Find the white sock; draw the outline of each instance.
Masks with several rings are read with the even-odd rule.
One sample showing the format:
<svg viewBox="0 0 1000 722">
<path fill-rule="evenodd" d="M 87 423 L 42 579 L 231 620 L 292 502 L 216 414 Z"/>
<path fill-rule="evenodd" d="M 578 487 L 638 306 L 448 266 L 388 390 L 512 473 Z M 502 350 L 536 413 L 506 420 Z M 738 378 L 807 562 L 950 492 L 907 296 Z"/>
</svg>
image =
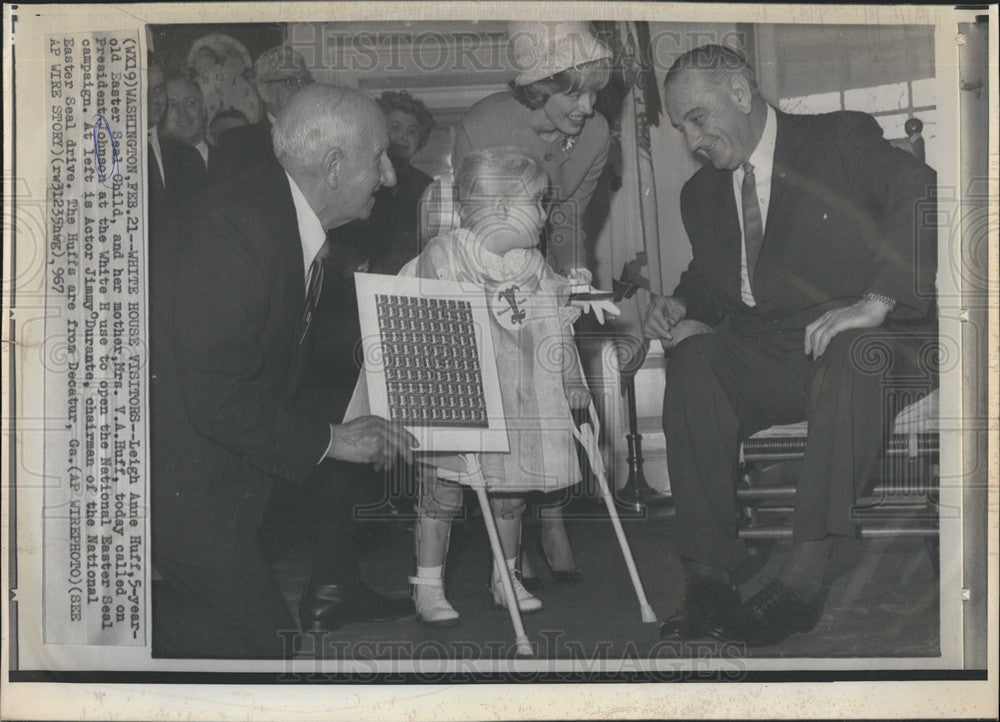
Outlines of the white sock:
<svg viewBox="0 0 1000 722">
<path fill-rule="evenodd" d="M 431 579 L 441 579 L 443 574 L 443 566 L 424 567 L 417 565 L 417 572 L 416 576 L 420 578 Z"/>
</svg>

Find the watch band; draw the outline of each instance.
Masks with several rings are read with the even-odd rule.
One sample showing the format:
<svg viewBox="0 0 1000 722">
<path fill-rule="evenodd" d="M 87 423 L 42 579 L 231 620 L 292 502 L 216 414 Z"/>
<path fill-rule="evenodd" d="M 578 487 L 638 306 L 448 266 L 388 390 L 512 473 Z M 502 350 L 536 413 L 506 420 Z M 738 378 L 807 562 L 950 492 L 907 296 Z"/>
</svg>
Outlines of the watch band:
<svg viewBox="0 0 1000 722">
<path fill-rule="evenodd" d="M 897 305 L 897 301 L 885 295 L 873 292 L 868 292 L 863 296 L 863 300 L 871 300 L 879 302 L 887 308 L 890 313 Z"/>
</svg>

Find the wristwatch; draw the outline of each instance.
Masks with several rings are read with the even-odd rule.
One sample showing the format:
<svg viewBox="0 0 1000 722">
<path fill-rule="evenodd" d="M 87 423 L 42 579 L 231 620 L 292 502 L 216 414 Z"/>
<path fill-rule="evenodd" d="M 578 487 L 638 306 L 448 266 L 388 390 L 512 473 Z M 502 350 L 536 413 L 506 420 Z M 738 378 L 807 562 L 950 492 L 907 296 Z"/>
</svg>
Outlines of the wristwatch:
<svg viewBox="0 0 1000 722">
<path fill-rule="evenodd" d="M 897 301 L 887 296 L 878 293 L 868 292 L 862 298 L 862 300 L 870 300 L 878 302 L 887 308 L 887 313 L 892 312 L 897 305 Z"/>
</svg>

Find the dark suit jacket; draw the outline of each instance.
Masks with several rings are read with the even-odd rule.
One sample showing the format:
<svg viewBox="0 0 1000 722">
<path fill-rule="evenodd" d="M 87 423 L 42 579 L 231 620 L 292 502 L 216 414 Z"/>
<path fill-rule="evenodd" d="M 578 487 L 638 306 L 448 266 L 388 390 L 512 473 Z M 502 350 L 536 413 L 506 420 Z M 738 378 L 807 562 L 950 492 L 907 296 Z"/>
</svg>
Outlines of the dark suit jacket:
<svg viewBox="0 0 1000 722">
<path fill-rule="evenodd" d="M 204 188 L 206 180 L 205 166 L 197 150 L 181 142 L 159 134 L 159 141 L 163 163 L 162 176 L 152 145 L 148 144 L 148 164 L 150 213 L 151 217 L 166 219 L 182 204 L 199 193 Z"/>
<path fill-rule="evenodd" d="M 210 179 L 215 180 L 269 171 L 282 171 L 274 154 L 271 133 L 271 123 L 265 118 L 253 125 L 232 128 L 221 134 L 211 156 L 208 170 Z"/>
<path fill-rule="evenodd" d="M 925 207 L 936 178 L 934 171 L 912 155 L 889 145 L 872 116 L 854 112 L 795 116 L 777 112 L 777 134 L 771 192 L 763 246 L 756 265 L 753 290 L 757 305 L 753 310 L 741 302 L 741 236 L 731 171 L 720 171 L 706 164 L 684 186 L 681 195 L 682 216 L 694 256 L 673 294 L 687 302 L 687 316 L 714 326 L 727 316 L 751 315 L 787 329 L 801 329 L 830 309 L 854 303 L 867 292 L 879 293 L 899 301 L 889 320 L 917 319 L 926 316 L 931 299 L 936 262 L 936 237 L 933 223 L 919 223 L 918 210 Z"/>
<path fill-rule="evenodd" d="M 329 442 L 329 425 L 321 410 L 296 404 L 290 379 L 295 378 L 305 302 L 305 282 L 301 244 L 287 177 L 272 175 L 216 185 L 179 213 L 170 243 L 158 244 L 151 253 L 152 411 L 152 456 L 153 528 L 156 553 L 203 566 L 233 558 L 256 536 L 273 484 L 299 481 L 316 467 Z"/>
</svg>

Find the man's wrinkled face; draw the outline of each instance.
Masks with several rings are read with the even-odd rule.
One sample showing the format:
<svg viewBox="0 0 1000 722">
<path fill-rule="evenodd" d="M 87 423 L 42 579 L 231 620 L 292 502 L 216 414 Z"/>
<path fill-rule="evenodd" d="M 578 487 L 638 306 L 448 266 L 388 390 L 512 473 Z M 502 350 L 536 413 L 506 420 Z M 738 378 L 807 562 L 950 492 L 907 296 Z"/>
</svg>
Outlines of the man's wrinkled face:
<svg viewBox="0 0 1000 722">
<path fill-rule="evenodd" d="M 163 130 L 167 134 L 180 140 L 189 145 L 194 146 L 203 141 L 206 133 L 207 115 L 200 91 L 194 83 L 186 80 L 174 80 L 167 84 L 167 107 Z"/>
<path fill-rule="evenodd" d="M 748 103 L 745 110 L 739 104 L 736 92 L 724 82 L 716 82 L 711 72 L 702 70 L 688 70 L 670 80 L 666 87 L 665 107 L 673 127 L 682 133 L 689 150 L 708 160 L 715 168 L 734 170 L 747 160 L 752 152 L 754 142 Z"/>
<path fill-rule="evenodd" d="M 389 139 L 384 118 L 380 111 L 376 114 L 372 111 L 359 125 L 352 148 L 347 149 L 342 186 L 339 190 L 345 213 L 353 219 L 364 219 L 370 215 L 374 201 L 374 194 L 382 186 L 390 187 L 396 184 L 396 176 L 388 155 Z"/>
<path fill-rule="evenodd" d="M 153 65 L 148 68 L 147 81 L 148 116 L 147 123 L 149 128 L 155 127 L 162 121 L 166 111 L 167 103 L 167 89 L 164 74 L 158 66 Z"/>
</svg>

